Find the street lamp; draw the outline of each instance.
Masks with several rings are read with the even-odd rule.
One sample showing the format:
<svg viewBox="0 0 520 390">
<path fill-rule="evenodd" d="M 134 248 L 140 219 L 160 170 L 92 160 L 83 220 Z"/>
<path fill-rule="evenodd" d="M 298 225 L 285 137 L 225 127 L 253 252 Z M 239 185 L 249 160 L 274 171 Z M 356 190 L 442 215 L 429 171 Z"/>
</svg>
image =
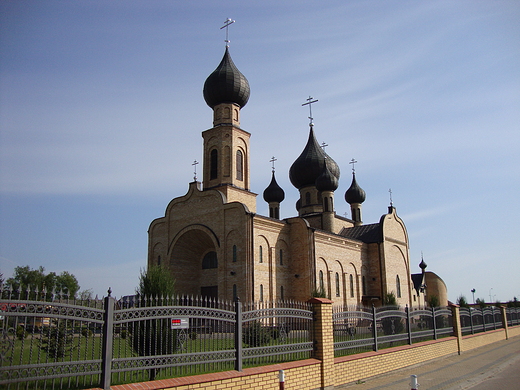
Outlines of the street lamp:
<svg viewBox="0 0 520 390">
<path fill-rule="evenodd" d="M 475 305 L 475 294 L 476 290 L 474 287 L 471 291 L 473 295 L 473 302 Z"/>
</svg>

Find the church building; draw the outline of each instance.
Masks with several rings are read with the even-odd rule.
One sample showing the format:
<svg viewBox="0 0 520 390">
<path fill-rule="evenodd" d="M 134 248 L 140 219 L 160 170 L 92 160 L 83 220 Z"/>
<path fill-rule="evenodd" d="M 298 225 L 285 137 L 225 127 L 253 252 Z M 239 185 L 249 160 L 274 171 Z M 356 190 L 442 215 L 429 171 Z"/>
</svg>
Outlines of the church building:
<svg viewBox="0 0 520 390">
<path fill-rule="evenodd" d="M 204 100 L 213 110 L 213 127 L 203 132 L 203 180 L 191 182 L 187 193 L 170 201 L 163 217 L 154 220 L 149 227 L 148 264 L 161 266 L 175 277 L 177 294 L 200 295 L 229 300 L 239 297 L 242 301 L 307 300 L 314 296 L 326 296 L 337 304 L 354 305 L 381 305 L 384 295 L 392 292 L 401 306 L 424 307 L 428 289 L 426 282 L 427 275 L 442 305 L 447 303 L 446 286 L 436 274 L 426 272 L 421 263 L 422 273 L 413 275 L 410 264 L 408 234 L 404 223 L 391 205 L 377 223 L 363 224 L 362 207 L 366 194 L 358 184 L 353 169 L 351 186 L 343 196 L 351 209 L 351 219 L 335 214 L 335 206 L 340 170 L 336 162 L 318 145 L 311 120 L 307 142 L 300 156 L 296 157 L 289 171 L 290 181 L 300 193 L 295 217 L 280 219 L 280 205 L 286 195 L 277 183 L 274 170 L 271 181 L 263 193 L 263 200 L 269 204 L 269 216 L 257 215 L 257 194 L 250 191 L 250 133 L 241 127 L 240 114 L 250 97 L 250 87 L 246 78 L 234 64 L 227 46 L 222 61 L 206 80 L 203 89 Z"/>
</svg>

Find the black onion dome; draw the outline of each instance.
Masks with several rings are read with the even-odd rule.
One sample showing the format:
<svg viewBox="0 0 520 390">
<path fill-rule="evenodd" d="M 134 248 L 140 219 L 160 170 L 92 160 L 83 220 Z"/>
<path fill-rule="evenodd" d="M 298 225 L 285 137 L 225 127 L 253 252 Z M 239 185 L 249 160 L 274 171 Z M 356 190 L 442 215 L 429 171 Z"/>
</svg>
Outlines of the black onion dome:
<svg viewBox="0 0 520 390">
<path fill-rule="evenodd" d="M 275 176 L 273 171 L 272 175 L 272 179 L 268 187 L 264 190 L 263 195 L 264 200 L 268 203 L 274 202 L 278 202 L 279 203 L 283 201 L 285 197 L 285 194 L 283 190 L 278 184 L 276 181 Z"/>
<path fill-rule="evenodd" d="M 366 194 L 364 190 L 358 185 L 355 177 L 355 173 L 353 173 L 353 179 L 351 185 L 345 194 L 345 200 L 350 204 L 359 203 L 359 204 L 364 202 L 366 198 Z"/>
<path fill-rule="evenodd" d="M 338 180 L 330 171 L 327 164 L 324 164 L 322 172 L 316 180 L 315 184 L 318 191 L 334 191 L 338 188 L 339 182 Z"/>
<path fill-rule="evenodd" d="M 204 84 L 203 93 L 206 103 L 212 108 L 221 103 L 235 103 L 242 107 L 244 107 L 248 101 L 250 94 L 250 89 L 248 81 L 244 75 L 240 72 L 231 59 L 227 46 L 225 53 L 218 67 L 209 75 Z"/>
<path fill-rule="evenodd" d="M 315 185 L 317 178 L 321 175 L 325 164 L 332 175 L 339 180 L 340 174 L 340 169 L 336 162 L 326 154 L 318 144 L 314 134 L 313 127 L 311 125 L 307 144 L 299 157 L 295 161 L 290 168 L 289 175 L 291 183 L 298 189 L 308 186 L 312 186 Z"/>
<path fill-rule="evenodd" d="M 420 265 L 419 263 L 419 267 L 423 270 L 425 270 L 427 268 L 427 264 L 425 263 L 423 259 L 422 258 Z"/>
</svg>

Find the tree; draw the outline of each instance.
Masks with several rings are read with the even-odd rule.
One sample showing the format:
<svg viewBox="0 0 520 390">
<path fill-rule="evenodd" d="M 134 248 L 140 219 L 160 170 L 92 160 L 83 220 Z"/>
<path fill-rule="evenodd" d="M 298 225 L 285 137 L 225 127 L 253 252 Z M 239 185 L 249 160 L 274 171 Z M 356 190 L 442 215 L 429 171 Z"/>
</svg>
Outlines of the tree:
<svg viewBox="0 0 520 390">
<path fill-rule="evenodd" d="M 478 298 L 476 300 L 476 304 L 482 309 L 486 307 L 487 305 L 484 299 Z"/>
<path fill-rule="evenodd" d="M 65 293 L 69 298 L 73 298 L 79 289 L 78 281 L 74 275 L 64 270 L 59 276 L 55 272 L 51 272 L 45 275 L 45 268 L 41 266 L 37 269 L 32 269 L 28 266 L 15 266 L 13 277 L 7 279 L 6 286 L 14 291 L 18 291 L 21 299 L 38 299 L 37 292 L 40 293 L 45 290 L 47 294 L 47 299 L 55 291 Z"/>
<path fill-rule="evenodd" d="M 381 320 L 381 324 L 383 331 L 385 335 L 396 334 L 402 333 L 404 329 L 404 325 L 400 317 L 386 317 Z M 392 292 L 386 293 L 383 297 L 383 306 L 387 306 L 389 310 L 395 309 L 399 309 L 399 307 L 395 294 Z"/>
<path fill-rule="evenodd" d="M 465 296 L 464 295 L 460 295 L 457 299 L 457 303 L 460 307 L 469 308 L 469 305 Z"/>
<path fill-rule="evenodd" d="M 440 306 L 440 301 L 437 295 L 430 295 L 432 296 L 428 296 L 428 298 L 427 302 L 429 307 L 431 307 L 436 308 Z"/>
<path fill-rule="evenodd" d="M 66 322 L 68 321 L 61 319 L 53 319 L 52 324 L 49 328 L 48 333 L 45 334 L 42 339 L 41 349 L 47 352 L 49 357 L 60 358 L 64 357 L 68 353 L 72 351 L 74 338 L 73 334 L 69 331 Z"/>
<path fill-rule="evenodd" d="M 171 325 L 169 319 L 155 319 L 151 320 L 135 321 L 131 331 L 132 335 L 130 339 L 134 350 L 139 356 L 147 356 L 171 354 L 175 352 L 176 342 L 176 331 L 171 329 Z M 142 306 L 148 306 L 163 305 L 172 299 L 174 294 L 175 282 L 172 276 L 160 266 L 149 266 L 146 271 L 141 270 L 138 287 L 136 289 L 138 303 Z M 159 369 L 153 368 L 149 370 L 149 379 L 154 380 Z"/>
</svg>

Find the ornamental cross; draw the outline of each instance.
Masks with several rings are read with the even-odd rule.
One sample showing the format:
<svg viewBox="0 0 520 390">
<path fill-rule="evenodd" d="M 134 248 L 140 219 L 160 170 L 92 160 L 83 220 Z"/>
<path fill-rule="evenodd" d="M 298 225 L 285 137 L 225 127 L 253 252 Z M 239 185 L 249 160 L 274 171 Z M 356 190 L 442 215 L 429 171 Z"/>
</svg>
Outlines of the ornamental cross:
<svg viewBox="0 0 520 390">
<path fill-rule="evenodd" d="M 355 173 L 355 163 L 357 163 L 357 162 L 353 157 L 349 163 L 350 164 L 352 164 L 352 172 Z"/>
<path fill-rule="evenodd" d="M 393 207 L 392 191 L 390 187 L 389 191 L 390 197 L 390 206 Z"/>
<path fill-rule="evenodd" d="M 236 22 L 235 21 L 229 18 L 226 19 L 224 26 L 223 26 L 219 29 L 226 29 L 226 38 L 225 43 L 226 41 L 226 47 L 229 47 L 230 40 L 228 38 L 228 26 Z"/>
<path fill-rule="evenodd" d="M 272 172 L 276 171 L 275 170 L 275 161 L 277 161 L 277 160 L 274 156 L 268 161 L 272 163 Z"/>
<path fill-rule="evenodd" d="M 197 181 L 197 177 L 196 166 L 200 163 L 195 160 L 194 161 L 192 164 L 192 165 L 194 168 L 194 181 Z"/>
<path fill-rule="evenodd" d="M 330 146 L 324 142 L 320 145 L 321 147 L 325 152 L 325 147 Z"/>
<path fill-rule="evenodd" d="M 312 108 L 312 104 L 318 102 L 318 100 L 313 100 L 313 99 L 310 95 L 308 99 L 306 99 L 308 103 L 303 103 L 302 106 L 309 105 L 310 115 L 308 118 L 310 119 L 310 125 L 313 125 Z"/>
</svg>

